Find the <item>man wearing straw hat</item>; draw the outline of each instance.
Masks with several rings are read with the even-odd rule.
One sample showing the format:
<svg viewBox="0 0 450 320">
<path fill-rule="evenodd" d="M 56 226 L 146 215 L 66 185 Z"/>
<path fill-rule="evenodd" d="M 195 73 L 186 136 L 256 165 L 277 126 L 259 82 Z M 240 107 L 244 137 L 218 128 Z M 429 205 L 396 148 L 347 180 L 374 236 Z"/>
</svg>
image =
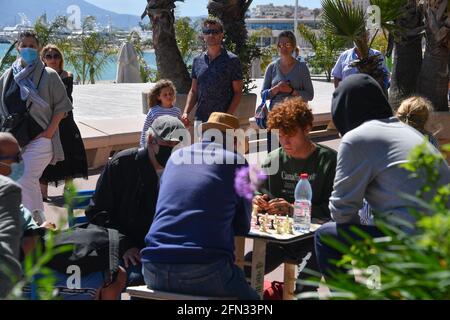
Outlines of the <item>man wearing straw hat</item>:
<svg viewBox="0 0 450 320">
<path fill-rule="evenodd" d="M 167 163 L 161 182 L 155 217 L 145 240 L 146 246 L 141 252 L 144 280 L 151 289 L 203 296 L 234 297 L 241 299 L 258 299 L 256 292 L 249 286 L 241 269 L 234 264 L 234 236 L 248 234 L 250 227 L 251 203 L 235 193 L 234 185 L 235 171 L 245 164 L 243 157 L 225 146 L 235 146 L 233 131 L 239 128 L 239 120 L 230 114 L 213 112 L 207 122 L 200 127 L 203 133 L 202 141 L 174 152 Z"/>
</svg>

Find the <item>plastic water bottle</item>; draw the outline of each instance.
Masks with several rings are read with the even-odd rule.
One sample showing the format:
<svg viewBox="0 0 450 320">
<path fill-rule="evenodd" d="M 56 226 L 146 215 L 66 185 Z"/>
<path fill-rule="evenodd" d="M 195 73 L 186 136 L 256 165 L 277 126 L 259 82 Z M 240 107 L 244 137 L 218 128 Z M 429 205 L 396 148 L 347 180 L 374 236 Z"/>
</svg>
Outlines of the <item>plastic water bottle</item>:
<svg viewBox="0 0 450 320">
<path fill-rule="evenodd" d="M 293 218 L 293 227 L 296 232 L 309 232 L 311 221 L 311 209 L 312 189 L 310 184 L 308 180 L 308 174 L 302 173 L 298 182 L 295 189 L 295 198 Z"/>
</svg>

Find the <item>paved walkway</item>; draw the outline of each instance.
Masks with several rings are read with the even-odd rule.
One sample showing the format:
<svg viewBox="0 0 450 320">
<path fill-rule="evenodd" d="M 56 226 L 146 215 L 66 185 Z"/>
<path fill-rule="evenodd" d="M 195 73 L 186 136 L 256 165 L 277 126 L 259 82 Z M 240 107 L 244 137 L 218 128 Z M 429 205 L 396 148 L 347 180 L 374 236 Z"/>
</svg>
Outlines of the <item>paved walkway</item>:
<svg viewBox="0 0 450 320">
<path fill-rule="evenodd" d="M 142 92 L 147 92 L 151 88 L 152 84 L 148 83 L 134 84 L 125 84 L 104 83 L 92 85 L 75 85 L 73 93 L 74 103 L 74 113 L 76 121 L 98 119 L 114 119 L 142 115 Z M 314 114 L 322 114 L 330 112 L 332 92 L 334 91 L 334 87 L 332 83 L 317 81 L 313 81 L 315 93 L 314 99 L 310 104 Z M 256 93 L 258 97 L 256 102 L 259 104 L 261 100 L 260 93 L 263 83 L 263 78 L 255 79 L 256 88 L 252 90 L 252 93 Z M 184 108 L 184 105 L 179 107 Z"/>
</svg>

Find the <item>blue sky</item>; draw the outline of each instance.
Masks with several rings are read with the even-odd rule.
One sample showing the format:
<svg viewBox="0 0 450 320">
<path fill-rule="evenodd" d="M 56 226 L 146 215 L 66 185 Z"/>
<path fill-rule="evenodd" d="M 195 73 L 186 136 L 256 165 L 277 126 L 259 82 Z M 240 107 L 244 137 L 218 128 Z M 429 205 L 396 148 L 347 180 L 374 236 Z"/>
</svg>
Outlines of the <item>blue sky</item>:
<svg viewBox="0 0 450 320">
<path fill-rule="evenodd" d="M 146 0 L 85 0 L 88 2 L 103 8 L 119 13 L 125 13 L 139 15 L 143 12 L 146 4 Z M 206 7 L 208 0 L 185 0 L 185 2 L 176 2 L 179 13 L 183 16 L 193 16 L 206 15 L 207 11 Z M 259 4 L 265 4 L 272 3 L 275 5 L 294 5 L 296 0 L 253 0 L 252 7 Z M 298 2 L 299 6 L 304 6 L 312 8 L 320 7 L 320 0 L 299 0 Z"/>
</svg>

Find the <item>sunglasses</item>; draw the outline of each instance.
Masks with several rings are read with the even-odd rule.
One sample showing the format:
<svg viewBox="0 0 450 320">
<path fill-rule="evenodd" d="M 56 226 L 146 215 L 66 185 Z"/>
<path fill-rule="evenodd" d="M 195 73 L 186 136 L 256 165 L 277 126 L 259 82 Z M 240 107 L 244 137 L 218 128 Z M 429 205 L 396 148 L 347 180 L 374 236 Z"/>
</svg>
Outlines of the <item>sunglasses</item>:
<svg viewBox="0 0 450 320">
<path fill-rule="evenodd" d="M 22 157 L 20 153 L 19 153 L 14 156 L 0 156 L 0 160 L 11 160 L 15 162 L 17 162 L 17 163 L 22 161 Z"/>
<path fill-rule="evenodd" d="M 56 59 L 60 59 L 61 57 L 61 55 L 60 55 L 56 53 L 57 54 L 47 54 L 43 57 L 47 60 Z"/>
<path fill-rule="evenodd" d="M 278 48 L 284 48 L 282 47 L 287 48 L 291 48 L 294 46 L 290 43 L 281 43 L 283 44 L 278 44 Z"/>
<path fill-rule="evenodd" d="M 211 34 L 216 35 L 222 33 L 222 31 L 217 29 L 203 29 L 203 34 L 205 35 L 209 35 Z"/>
</svg>

